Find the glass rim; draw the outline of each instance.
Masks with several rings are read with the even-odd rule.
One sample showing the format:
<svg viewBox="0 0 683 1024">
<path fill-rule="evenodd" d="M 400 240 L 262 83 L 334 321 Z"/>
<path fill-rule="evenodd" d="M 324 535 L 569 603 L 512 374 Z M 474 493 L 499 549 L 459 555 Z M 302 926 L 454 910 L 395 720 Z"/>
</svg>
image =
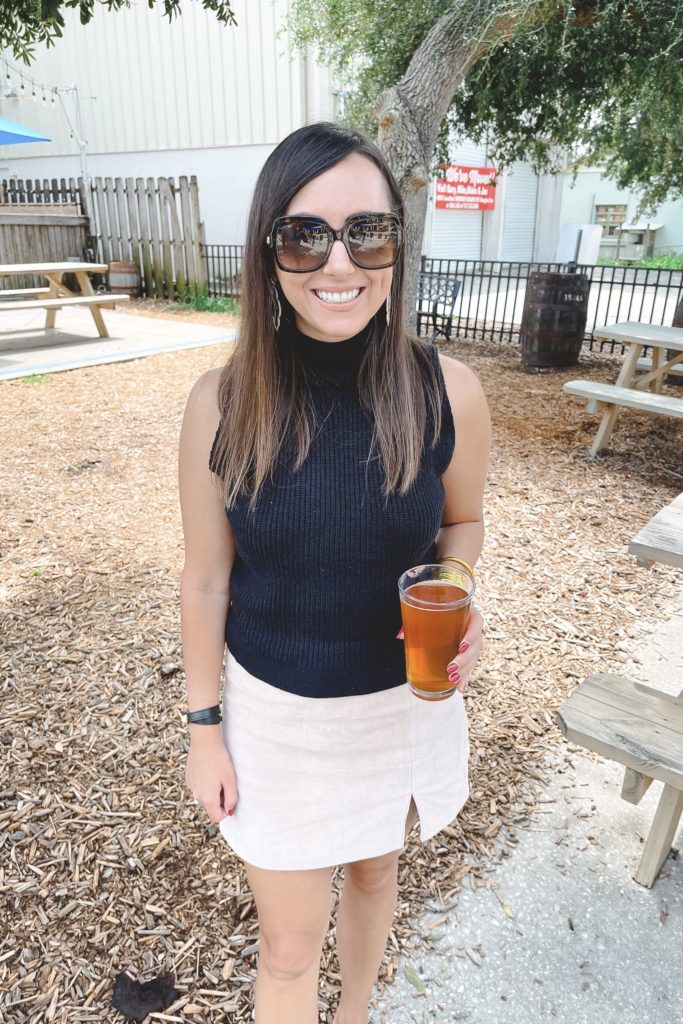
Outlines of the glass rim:
<svg viewBox="0 0 683 1024">
<path fill-rule="evenodd" d="M 461 567 L 447 566 L 442 563 L 428 563 L 412 567 L 400 575 L 398 585 L 400 599 L 411 606 L 432 609 L 450 610 L 461 607 L 471 602 L 477 588 L 476 578 Z M 446 603 L 423 600 L 408 594 L 405 584 L 405 580 L 409 572 L 414 574 L 412 584 L 429 581 L 421 581 L 414 578 L 420 570 L 435 569 L 439 570 L 440 575 L 434 577 L 435 581 L 456 582 L 457 579 L 464 580 L 469 580 L 470 586 L 465 595 L 461 598 Z"/>
</svg>

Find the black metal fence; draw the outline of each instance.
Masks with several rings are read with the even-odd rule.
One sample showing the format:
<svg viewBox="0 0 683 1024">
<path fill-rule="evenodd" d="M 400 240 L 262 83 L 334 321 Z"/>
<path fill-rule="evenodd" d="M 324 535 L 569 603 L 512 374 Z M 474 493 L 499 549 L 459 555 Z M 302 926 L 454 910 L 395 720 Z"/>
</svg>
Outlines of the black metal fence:
<svg viewBox="0 0 683 1024">
<path fill-rule="evenodd" d="M 223 245 L 211 244 L 201 246 L 202 256 L 206 263 L 206 267 L 209 292 L 210 297 L 229 297 L 237 299 L 240 295 L 241 271 L 244 247 L 240 245 Z"/>
<path fill-rule="evenodd" d="M 444 275 L 462 282 L 453 309 L 451 336 L 475 336 L 503 342 L 518 342 L 527 281 L 531 272 L 567 272 L 567 264 L 437 259 L 422 257 L 423 273 Z M 575 269 L 589 278 L 590 286 L 585 344 L 591 349 L 596 345 L 593 334 L 596 326 L 628 320 L 657 324 L 671 324 L 676 307 L 683 293 L 683 271 L 606 266 L 578 265 Z M 614 342 L 600 342 L 600 350 L 607 346 L 613 351 Z"/>
<path fill-rule="evenodd" d="M 74 206 L 79 215 L 83 214 L 83 198 L 79 182 L 73 178 L 67 179 L 12 179 L 0 179 L 0 205 L 13 207 L 27 205 Z"/>
<path fill-rule="evenodd" d="M 527 281 L 531 272 L 567 272 L 567 264 L 421 258 L 421 274 L 454 279 L 460 283 L 453 306 L 437 306 L 437 324 L 441 316 L 445 326 L 452 312 L 451 336 L 477 337 L 511 343 L 518 342 Z M 575 269 L 589 278 L 590 286 L 585 344 L 592 350 L 596 344 L 593 333 L 596 326 L 630 320 L 656 324 L 671 324 L 676 307 L 683 294 L 683 271 L 607 266 L 579 265 Z M 239 298 L 243 245 L 204 245 L 201 250 L 206 261 L 210 295 Z M 600 349 L 607 347 L 614 351 L 614 342 L 600 342 Z M 425 330 L 430 331 L 431 327 L 425 318 Z"/>
</svg>

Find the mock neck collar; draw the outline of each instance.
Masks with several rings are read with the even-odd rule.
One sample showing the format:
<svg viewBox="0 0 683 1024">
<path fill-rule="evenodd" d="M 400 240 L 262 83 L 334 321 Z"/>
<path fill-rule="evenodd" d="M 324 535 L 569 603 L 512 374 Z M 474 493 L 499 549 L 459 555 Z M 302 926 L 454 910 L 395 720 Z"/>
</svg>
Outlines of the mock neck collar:
<svg viewBox="0 0 683 1024">
<path fill-rule="evenodd" d="M 354 336 L 337 341 L 323 341 L 311 337 L 303 333 L 293 324 L 287 325 L 287 334 L 298 359 L 305 367 L 331 374 L 344 373 L 358 369 L 368 344 L 372 330 L 373 323 L 372 319 L 363 329 Z"/>
</svg>

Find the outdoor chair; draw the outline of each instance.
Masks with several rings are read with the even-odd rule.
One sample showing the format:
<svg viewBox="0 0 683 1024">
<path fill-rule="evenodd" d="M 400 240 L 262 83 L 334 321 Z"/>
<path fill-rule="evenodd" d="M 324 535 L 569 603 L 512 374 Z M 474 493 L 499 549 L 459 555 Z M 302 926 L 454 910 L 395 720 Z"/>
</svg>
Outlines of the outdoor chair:
<svg viewBox="0 0 683 1024">
<path fill-rule="evenodd" d="M 432 339 L 440 334 L 449 340 L 451 333 L 454 308 L 461 283 L 458 279 L 446 274 L 421 271 L 419 277 L 417 308 L 417 331 L 419 336 L 422 332 L 423 326 L 432 325 Z"/>
</svg>

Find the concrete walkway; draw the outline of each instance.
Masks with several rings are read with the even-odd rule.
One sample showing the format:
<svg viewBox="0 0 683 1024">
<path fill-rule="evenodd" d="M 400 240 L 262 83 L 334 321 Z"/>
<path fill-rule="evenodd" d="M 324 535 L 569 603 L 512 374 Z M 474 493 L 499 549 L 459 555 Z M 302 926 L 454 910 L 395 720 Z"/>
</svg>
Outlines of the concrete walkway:
<svg viewBox="0 0 683 1024">
<path fill-rule="evenodd" d="M 207 324 L 127 314 L 118 310 L 103 310 L 103 316 L 111 337 L 104 340 L 98 337 L 89 309 L 68 307 L 57 312 L 57 329 L 47 331 L 43 328 L 45 311 L 14 311 L 3 308 L 0 315 L 0 381 L 36 374 L 46 374 L 92 365 L 136 359 L 162 352 L 231 342 L 236 332 Z"/>
<path fill-rule="evenodd" d="M 431 938 L 433 948 L 410 961 L 402 960 L 395 984 L 374 1004 L 372 1024 L 452 1024 L 541 1024 L 552 1020 L 561 1024 L 681 1024 L 683 1020 L 683 859 L 670 857 L 650 891 L 632 880 L 662 787 L 655 782 L 637 807 L 620 800 L 623 767 L 574 748 L 568 762 L 559 755 L 545 766 L 550 781 L 541 794 L 542 809 L 529 828 L 517 830 L 518 843 L 512 855 L 491 868 L 489 877 L 498 894 L 484 888 L 463 889 L 443 924 L 445 912 L 427 911 L 416 927 Z M 624 666 L 624 674 L 672 694 L 683 688 L 683 594 L 667 623 L 654 626 L 647 641 L 631 650 L 632 661 Z M 515 916 L 505 913 L 501 899 Z"/>
</svg>

